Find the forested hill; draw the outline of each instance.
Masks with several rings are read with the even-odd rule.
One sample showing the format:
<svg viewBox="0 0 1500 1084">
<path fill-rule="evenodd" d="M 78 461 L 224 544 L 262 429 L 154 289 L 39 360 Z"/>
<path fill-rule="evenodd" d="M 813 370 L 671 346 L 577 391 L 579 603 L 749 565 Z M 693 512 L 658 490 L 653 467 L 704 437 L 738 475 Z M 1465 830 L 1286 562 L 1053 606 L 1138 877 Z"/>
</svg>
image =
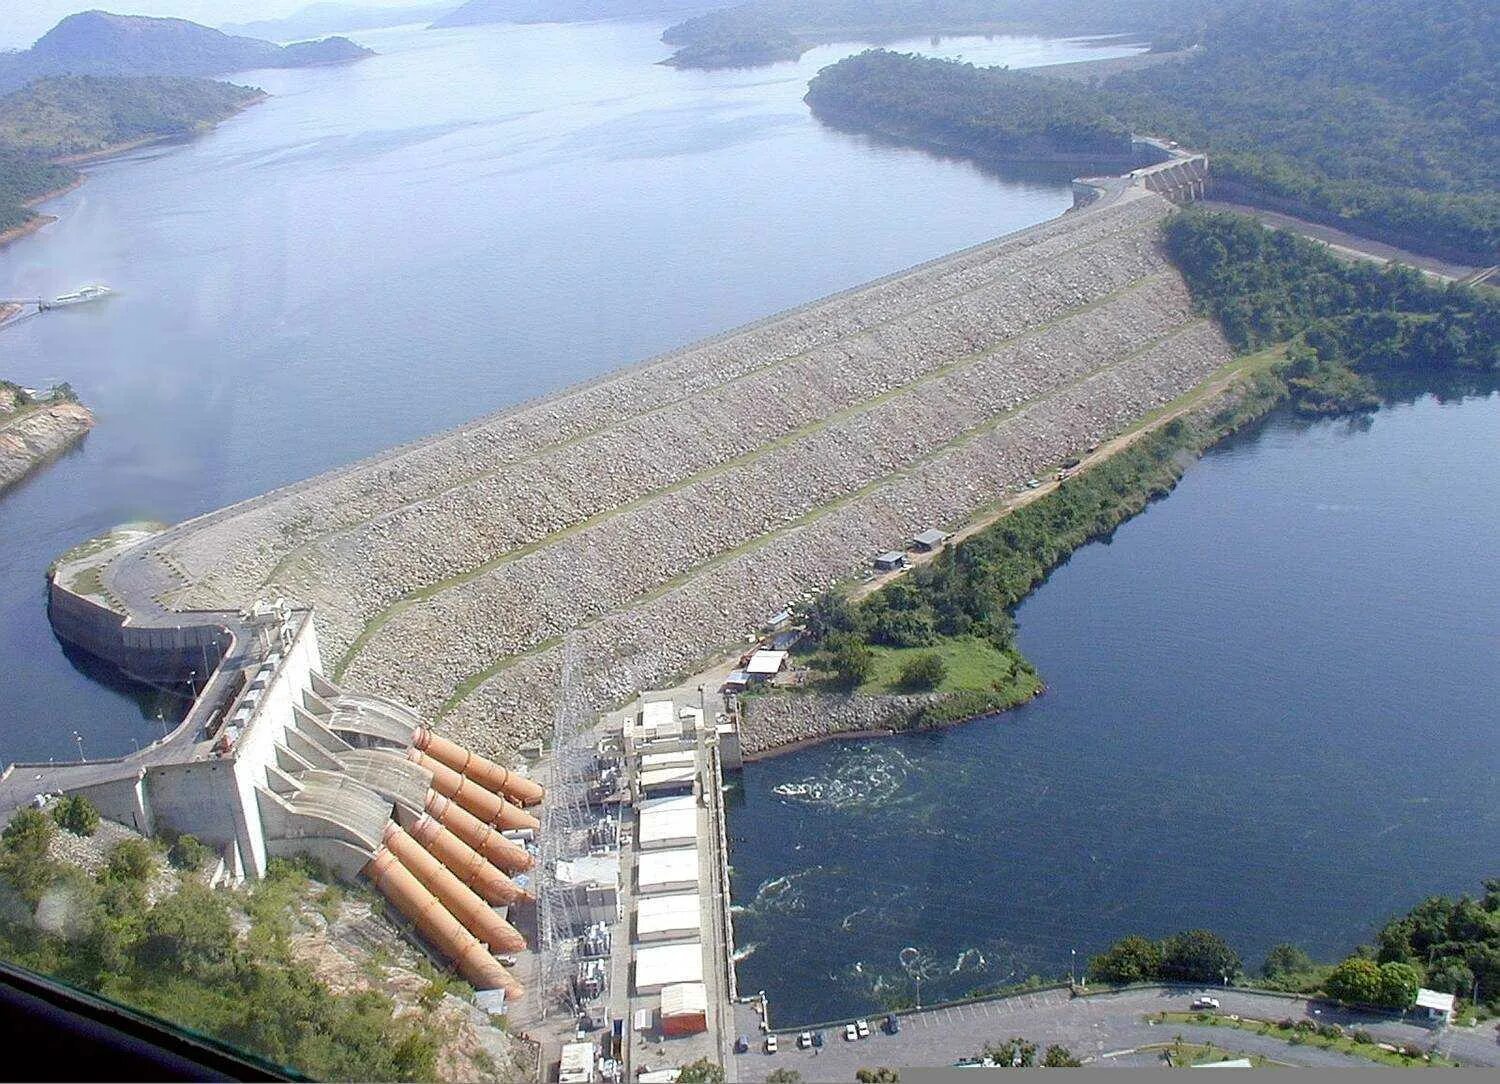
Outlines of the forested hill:
<svg viewBox="0 0 1500 1084">
<path fill-rule="evenodd" d="M 0 233 L 25 225 L 36 216 L 24 204 L 70 183 L 78 176 L 70 167 L 53 162 L 55 158 L 86 154 L 145 139 L 190 135 L 221 120 L 261 96 L 260 90 L 203 79 L 174 77 L 59 76 L 39 80 L 0 98 Z"/>
<path fill-rule="evenodd" d="M 344 38 L 337 37 L 285 46 L 250 38 L 232 36 L 186 20 L 125 16 L 91 10 L 65 18 L 27 50 L 0 56 L 0 92 L 16 89 L 35 79 L 61 74 L 205 76 L 258 68 L 293 67 L 348 61 L 371 55 L 370 51 Z"/>
<path fill-rule="evenodd" d="M 263 94 L 258 89 L 204 79 L 177 77 L 131 78 L 92 76 L 59 76 L 38 80 L 0 99 L 0 145 L 46 157 L 75 156 L 145 139 L 189 135 L 226 118 Z"/>
<path fill-rule="evenodd" d="M 1115 77 L 1103 83 L 1104 103 L 1140 130 L 1163 133 L 1211 153 L 1220 193 L 1274 205 L 1363 233 L 1464 261 L 1488 264 L 1500 257 L 1500 29 L 1493 0 L 1242 0 L 1209 21 L 1202 49 L 1189 59 Z"/>
<path fill-rule="evenodd" d="M 1458 262 L 1487 265 L 1500 261 L 1500 23 L 1492 0 L 1237 0 L 1207 23 L 1200 47 L 1184 58 L 1113 76 L 1077 92 L 1027 96 L 1025 109 L 1054 109 L 1052 123 L 1064 129 L 1081 117 L 1114 117 L 1138 133 L 1168 136 L 1210 154 L 1217 195 L 1282 210 Z M 915 143 L 949 142 L 956 127 L 965 134 L 961 149 L 979 159 L 1005 155 L 1012 101 L 992 95 L 1010 76 L 958 75 L 952 63 L 907 57 L 898 76 L 852 78 L 837 65 L 840 110 L 902 119 L 900 133 Z M 1045 129 L 1047 118 L 1032 113 L 1026 123 Z"/>
<path fill-rule="evenodd" d="M 901 35 L 936 33 L 1027 33 L 1069 35 L 1132 33 L 1145 35 L 1161 47 L 1173 47 L 1193 41 L 1208 0 L 749 0 L 736 6 L 703 14 L 668 28 L 662 40 L 680 48 L 670 62 L 683 67 L 695 66 L 695 58 L 738 57 L 743 63 L 766 63 L 800 55 L 813 45 L 836 40 L 883 41 Z"/>
<path fill-rule="evenodd" d="M 1030 74 L 872 49 L 824 69 L 811 82 L 806 100 L 820 119 L 838 126 L 893 136 L 942 148 L 971 152 L 983 158 L 1034 161 L 1068 159 L 1129 161 L 1131 150 L 1130 129 L 1100 108 L 1099 96 L 1077 85 Z"/>
</svg>

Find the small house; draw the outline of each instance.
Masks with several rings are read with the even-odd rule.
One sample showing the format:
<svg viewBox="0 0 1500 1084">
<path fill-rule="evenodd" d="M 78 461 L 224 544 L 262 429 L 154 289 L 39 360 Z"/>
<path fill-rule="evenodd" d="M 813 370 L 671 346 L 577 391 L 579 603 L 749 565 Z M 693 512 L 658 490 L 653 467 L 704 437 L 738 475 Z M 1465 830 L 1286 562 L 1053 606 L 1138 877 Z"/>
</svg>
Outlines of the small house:
<svg viewBox="0 0 1500 1084">
<path fill-rule="evenodd" d="M 922 531 L 911 539 L 911 548 L 920 552 L 932 552 L 941 548 L 951 536 L 948 533 L 935 528 Z"/>
<path fill-rule="evenodd" d="M 897 551 L 889 551 L 876 555 L 873 562 L 874 567 L 877 571 L 884 572 L 896 571 L 905 568 L 907 563 L 905 554 Z"/>
<path fill-rule="evenodd" d="M 1414 1007 L 1430 1021 L 1440 1024 L 1447 1024 L 1451 1022 L 1455 1009 L 1455 995 L 1419 987 Z"/>
<path fill-rule="evenodd" d="M 758 650 L 751 654 L 744 670 L 751 681 L 765 681 L 771 679 L 785 667 L 788 656 L 787 651 L 767 650 Z"/>
</svg>

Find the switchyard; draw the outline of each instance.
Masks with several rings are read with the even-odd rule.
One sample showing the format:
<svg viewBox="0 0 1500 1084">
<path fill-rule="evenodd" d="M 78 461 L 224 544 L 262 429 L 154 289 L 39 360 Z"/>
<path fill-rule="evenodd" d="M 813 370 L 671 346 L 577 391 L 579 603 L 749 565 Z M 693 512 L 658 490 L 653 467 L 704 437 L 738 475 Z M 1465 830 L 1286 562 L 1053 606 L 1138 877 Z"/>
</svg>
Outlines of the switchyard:
<svg viewBox="0 0 1500 1084">
<path fill-rule="evenodd" d="M 589 716 L 558 714 L 559 740 L 548 776 L 548 797 L 542 808 L 542 855 L 539 896 L 539 998 L 526 1012 L 536 1014 L 546 1062 L 570 1079 L 634 1079 L 705 1058 L 724 1065 L 732 1048 L 731 1002 L 736 995 L 732 966 L 727 861 L 724 849 L 722 777 L 725 750 L 737 764 L 734 724 L 713 710 L 702 694 L 651 694 L 578 730 Z"/>
</svg>

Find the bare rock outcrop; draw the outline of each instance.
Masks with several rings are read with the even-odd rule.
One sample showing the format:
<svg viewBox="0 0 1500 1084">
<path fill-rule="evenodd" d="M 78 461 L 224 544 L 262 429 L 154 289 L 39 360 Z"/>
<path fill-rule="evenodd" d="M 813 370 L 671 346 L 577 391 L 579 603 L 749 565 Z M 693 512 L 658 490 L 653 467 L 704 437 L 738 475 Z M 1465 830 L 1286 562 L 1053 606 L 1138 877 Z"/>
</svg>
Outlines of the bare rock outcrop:
<svg viewBox="0 0 1500 1084">
<path fill-rule="evenodd" d="M 87 407 L 72 401 L 45 402 L 34 406 L 20 407 L 11 391 L 5 389 L 0 395 L 0 493 L 17 483 L 32 471 L 75 445 L 94 426 L 94 417 Z"/>
</svg>

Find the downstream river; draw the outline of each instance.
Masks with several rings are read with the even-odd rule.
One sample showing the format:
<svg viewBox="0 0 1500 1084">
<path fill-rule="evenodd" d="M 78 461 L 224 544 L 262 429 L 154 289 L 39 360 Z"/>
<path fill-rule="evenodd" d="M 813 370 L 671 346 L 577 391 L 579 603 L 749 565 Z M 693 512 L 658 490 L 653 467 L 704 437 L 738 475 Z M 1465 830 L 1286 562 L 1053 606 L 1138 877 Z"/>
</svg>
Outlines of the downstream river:
<svg viewBox="0 0 1500 1084">
<path fill-rule="evenodd" d="M 1000 178 L 963 163 L 879 145 L 820 127 L 800 100 L 813 73 L 861 45 L 820 47 L 798 62 L 747 72 L 692 73 L 661 67 L 660 25 L 596 24 L 427 31 L 414 28 L 355 35 L 381 54 L 352 66 L 240 74 L 274 96 L 194 142 L 147 150 L 95 167 L 83 188 L 42 208 L 62 220 L 0 252 L 0 296 L 47 296 L 99 281 L 121 292 L 105 304 L 43 315 L 0 330 L 0 375 L 34 387 L 69 380 L 100 419 L 83 446 L 0 500 L 0 761 L 121 754 L 149 741 L 178 708 L 171 698 L 119 685 L 59 648 L 45 620 L 44 569 L 65 548 L 128 520 L 178 521 L 765 315 L 1059 214 L 1072 202 L 1066 171 Z M 997 38 L 897 43 L 903 49 L 1022 66 L 1133 53 L 1061 41 Z"/>
<path fill-rule="evenodd" d="M 924 1002 L 1041 975 L 1067 977 L 1072 949 L 1080 965 L 1119 936 L 1207 926 L 1227 937 L 1253 967 L 1277 941 L 1296 941 L 1317 958 L 1336 958 L 1372 933 L 1381 920 L 1434 892 L 1478 892 L 1500 854 L 1500 623 L 1500 480 L 1493 468 L 1500 443 L 1500 391 L 1493 385 L 1462 395 L 1396 400 L 1369 419 L 1314 422 L 1279 417 L 1212 450 L 1165 500 L 1075 555 L 1018 609 L 1019 642 L 1049 683 L 1046 695 L 1022 709 L 941 732 L 819 745 L 747 766 L 729 821 L 741 990 L 767 990 L 779 1026 L 846 1016 L 916 992 L 899 963 L 903 947 L 931 961 Z"/>
</svg>

